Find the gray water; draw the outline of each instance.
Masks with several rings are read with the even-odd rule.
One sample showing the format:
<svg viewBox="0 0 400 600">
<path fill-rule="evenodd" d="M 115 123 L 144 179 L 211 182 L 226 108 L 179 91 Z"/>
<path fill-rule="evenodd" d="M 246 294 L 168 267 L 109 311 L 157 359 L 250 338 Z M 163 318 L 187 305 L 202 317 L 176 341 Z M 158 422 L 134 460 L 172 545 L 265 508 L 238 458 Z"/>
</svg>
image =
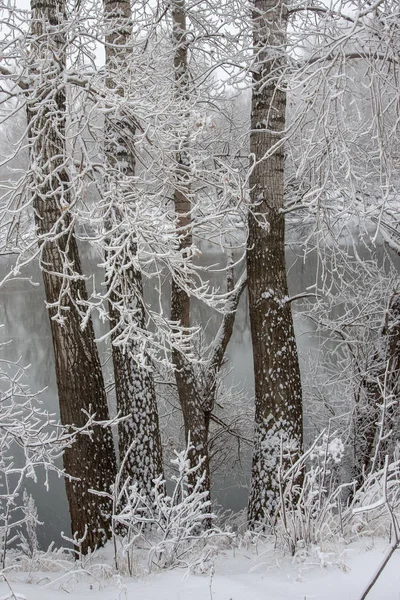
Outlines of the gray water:
<svg viewBox="0 0 400 600">
<path fill-rule="evenodd" d="M 44 292 L 39 269 L 32 265 L 25 274 L 40 285 L 33 286 L 27 281 L 10 281 L 0 291 L 0 323 L 5 325 L 0 330 L 0 341 L 13 340 L 6 350 L 6 357 L 12 360 L 21 359 L 21 364 L 30 366 L 26 382 L 32 391 L 43 390 L 40 397 L 46 409 L 58 416 L 57 390 L 55 378 L 53 353 L 49 321 L 44 302 Z M 63 481 L 52 474 L 50 481 L 50 490 L 46 491 L 42 482 L 27 481 L 27 488 L 36 500 L 39 518 L 45 525 L 38 530 L 39 541 L 46 547 L 53 539 L 57 544 L 61 543 L 60 531 L 70 534 L 67 502 Z M 249 320 L 246 294 L 243 294 L 237 313 L 234 333 L 228 349 L 230 372 L 227 377 L 230 382 L 244 389 L 245 401 L 251 406 L 253 391 L 252 356 Z M 247 501 L 246 474 L 248 481 L 251 453 L 248 448 L 243 454 L 243 459 L 237 473 L 219 473 L 213 491 L 213 496 L 221 506 L 236 511 L 245 507 Z M 287 250 L 290 295 L 299 294 L 315 283 L 317 256 L 311 252 L 305 261 L 298 258 L 299 249 L 295 247 Z M 300 358 L 319 351 L 319 341 L 314 332 L 315 328 L 311 323 L 298 316 L 294 305 L 296 334 Z M 219 316 L 211 314 L 210 309 L 197 303 L 194 310 L 194 320 L 207 326 L 207 334 L 210 339 L 216 332 Z M 86 263 L 91 272 L 95 272 L 97 281 L 101 282 L 102 272 L 96 265 L 97 261 L 86 256 Z M 0 259 L 0 275 L 5 273 L 12 263 L 11 259 Z M 307 361 L 301 360 L 303 377 Z M 94 323 L 98 334 L 103 333 L 98 323 Z M 100 351 L 104 357 L 106 348 L 100 345 Z M 219 258 L 214 255 L 212 262 Z"/>
</svg>

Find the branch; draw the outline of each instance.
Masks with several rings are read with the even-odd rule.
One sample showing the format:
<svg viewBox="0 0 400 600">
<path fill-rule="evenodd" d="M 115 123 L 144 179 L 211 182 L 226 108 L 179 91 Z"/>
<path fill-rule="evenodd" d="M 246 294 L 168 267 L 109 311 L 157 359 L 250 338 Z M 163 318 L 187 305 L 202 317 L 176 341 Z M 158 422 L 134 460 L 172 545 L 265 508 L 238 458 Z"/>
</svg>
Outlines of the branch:
<svg viewBox="0 0 400 600">
<path fill-rule="evenodd" d="M 313 58 L 308 59 L 296 63 L 296 67 L 300 68 L 320 62 L 333 61 L 339 58 L 342 60 L 345 59 L 369 59 L 380 60 L 386 62 L 397 64 L 399 63 L 399 60 L 386 54 L 379 53 L 375 52 L 374 53 L 362 52 L 350 52 L 348 53 L 337 53 L 333 54 L 331 53 L 325 56 L 317 56 Z"/>
<path fill-rule="evenodd" d="M 241 296 L 247 284 L 247 274 L 244 273 L 239 281 L 235 291 L 232 294 L 228 303 L 228 311 L 224 316 L 216 336 L 209 367 L 207 379 L 215 378 L 215 374 L 218 373 L 221 368 L 226 349 L 232 335 L 237 309 Z"/>
<path fill-rule="evenodd" d="M 308 11 L 325 14 L 329 17 L 337 17 L 354 24 L 361 18 L 366 16 L 377 9 L 385 0 L 378 0 L 370 6 L 364 10 L 357 13 L 354 18 L 350 16 L 323 6 L 301 6 L 292 8 L 288 10 L 288 15 L 304 11 Z"/>
<path fill-rule="evenodd" d="M 18 74 L 14 73 L 5 67 L 1 66 L 0 67 L 0 75 L 7 77 L 16 77 L 17 75 Z M 22 80 L 18 80 L 20 81 L 15 82 L 17 86 L 21 88 L 21 90 L 25 91 L 29 89 L 29 84 Z"/>
<path fill-rule="evenodd" d="M 220 418 L 218 417 L 213 413 L 211 415 L 211 420 L 215 423 L 221 426 L 228 434 L 232 435 L 241 441 L 245 442 L 247 444 L 251 447 L 255 446 L 254 445 L 254 441 L 250 439 L 245 437 L 236 431 L 228 424 Z"/>
<path fill-rule="evenodd" d="M 391 518 L 393 529 L 394 539 L 390 548 L 380 567 L 374 575 L 370 583 L 365 590 L 359 600 L 365 600 L 369 593 L 376 583 L 395 551 L 399 546 L 400 542 L 397 519 L 394 514 L 393 509 L 389 502 L 387 495 L 388 488 L 387 484 L 388 480 L 388 471 L 389 467 L 388 462 L 388 457 L 386 454 L 385 459 L 385 463 L 383 471 L 384 496 L 383 501 L 386 505 Z M 368 506 L 364 509 L 367 510 Z"/>
<path fill-rule="evenodd" d="M 354 23 L 355 19 L 351 17 L 340 12 L 335 11 L 330 9 L 326 7 L 319 6 L 298 6 L 288 10 L 288 15 L 294 14 L 300 12 L 313 12 L 325 14 L 330 17 L 337 17 L 352 23 Z"/>
<path fill-rule="evenodd" d="M 301 299 L 310 297 L 315 298 L 317 297 L 316 293 L 301 293 L 290 297 L 285 300 L 285 304 L 289 304 L 294 301 L 300 300 Z"/>
</svg>

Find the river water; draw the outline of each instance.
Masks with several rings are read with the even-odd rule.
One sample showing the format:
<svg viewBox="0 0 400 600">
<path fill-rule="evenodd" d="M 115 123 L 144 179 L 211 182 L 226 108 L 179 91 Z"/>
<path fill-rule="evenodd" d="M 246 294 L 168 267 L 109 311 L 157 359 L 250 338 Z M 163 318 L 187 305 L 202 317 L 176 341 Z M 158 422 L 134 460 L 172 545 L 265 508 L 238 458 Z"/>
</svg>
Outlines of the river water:
<svg viewBox="0 0 400 600">
<path fill-rule="evenodd" d="M 58 414 L 58 406 L 53 353 L 49 322 L 44 303 L 43 286 L 39 269 L 32 265 L 25 274 L 39 285 L 32 286 L 27 280 L 10 281 L 0 291 L 0 324 L 5 325 L 0 330 L 0 341 L 13 340 L 2 353 L 12 360 L 21 359 L 21 365 L 30 365 L 26 381 L 32 391 L 43 390 L 40 396 L 45 408 L 53 413 Z M 60 530 L 69 535 L 68 509 L 63 481 L 52 474 L 50 478 L 50 489 L 46 492 L 42 481 L 28 481 L 27 490 L 35 496 L 39 518 L 45 524 L 38 531 L 40 542 L 45 546 L 53 540 L 60 544 Z M 249 321 L 247 306 L 247 297 L 244 293 L 238 309 L 234 333 L 228 349 L 229 367 L 228 380 L 243 391 L 244 403 L 248 402 L 248 411 L 250 415 L 253 389 L 252 356 Z M 238 510 L 246 506 L 247 498 L 246 482 L 250 464 L 250 449 L 244 449 L 241 465 L 237 467 L 237 473 L 227 475 L 222 467 L 215 482 L 213 496 L 223 507 Z M 287 250 L 290 295 L 300 294 L 315 283 L 317 264 L 317 255 L 311 252 L 304 261 L 301 257 L 300 248 L 295 246 Z M 320 351 L 320 343 L 313 324 L 300 316 L 293 305 L 295 313 L 295 328 L 304 379 L 307 375 L 306 370 L 312 356 Z M 194 321 L 207 325 L 207 335 L 210 340 L 218 325 L 218 316 L 211 314 L 209 309 L 197 303 L 194 310 Z M 95 262 L 100 262 L 87 254 L 84 258 L 87 267 L 101 282 L 102 272 Z M 4 274 L 13 261 L 3 258 L 0 262 L 0 275 Z M 305 422 L 306 427 L 309 418 L 306 407 Z M 212 256 L 212 262 L 217 262 L 218 256 Z M 96 322 L 97 334 L 102 332 Z M 101 349 L 103 356 L 105 351 L 104 345 Z"/>
</svg>

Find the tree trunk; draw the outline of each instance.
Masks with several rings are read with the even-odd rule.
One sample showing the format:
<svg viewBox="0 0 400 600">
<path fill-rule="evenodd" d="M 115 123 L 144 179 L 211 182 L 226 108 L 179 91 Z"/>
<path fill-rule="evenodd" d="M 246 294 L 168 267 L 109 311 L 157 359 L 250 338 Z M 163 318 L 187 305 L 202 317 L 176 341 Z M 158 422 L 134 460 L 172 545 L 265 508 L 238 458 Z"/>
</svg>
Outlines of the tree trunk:
<svg viewBox="0 0 400 600">
<path fill-rule="evenodd" d="M 141 350 L 139 341 L 131 338 L 121 346 L 119 342 L 124 330 L 124 311 L 128 312 L 134 320 L 137 333 L 146 330 L 146 324 L 141 273 L 132 266 L 132 259 L 137 255 L 137 245 L 135 239 L 128 239 L 123 253 L 120 247 L 121 235 L 118 229 L 123 221 L 123 206 L 111 203 L 106 220 L 106 228 L 116 232 L 115 249 L 112 235 L 108 240 L 107 260 L 114 269 L 108 278 L 110 323 L 112 334 L 112 350 L 117 406 L 119 414 L 129 417 L 119 425 L 119 451 L 121 461 L 125 458 L 122 482 L 128 477 L 138 483 L 140 491 L 150 494 L 153 487 L 153 480 L 163 474 L 162 449 L 155 387 L 150 361 L 145 358 L 147 365 L 139 364 L 138 359 Z M 106 46 L 107 86 L 118 96 L 126 96 L 123 81 L 129 80 L 128 74 L 133 60 L 131 48 L 132 20 L 130 0 L 104 0 L 104 12 L 107 25 Z M 106 126 L 106 155 L 109 168 L 108 181 L 122 204 L 126 202 L 125 195 L 129 193 L 134 184 L 135 166 L 134 139 L 135 129 L 134 115 L 130 120 L 129 113 L 124 116 L 110 116 Z"/>
<path fill-rule="evenodd" d="M 186 443 L 190 439 L 192 446 L 189 456 L 192 467 L 198 464 L 199 460 L 204 460 L 202 472 L 195 473 L 190 484 L 194 485 L 197 477 L 205 472 L 202 490 L 210 492 L 210 467 L 208 443 L 211 406 L 204 407 L 203 397 L 198 388 L 196 375 L 194 367 L 179 350 L 173 350 L 172 356 L 179 399 L 183 413 Z M 176 154 L 176 164 L 174 186 L 174 204 L 178 230 L 180 237 L 180 248 L 184 257 L 192 245 L 190 185 L 190 175 L 188 171 L 189 157 L 187 140 L 178 140 L 179 150 Z M 176 97 L 178 104 L 184 104 L 188 97 L 189 89 L 188 54 L 185 6 L 184 0 L 173 0 L 171 4 L 173 25 L 172 41 L 174 50 L 174 69 Z M 190 297 L 178 284 L 172 281 L 171 300 L 171 319 L 179 323 L 180 327 L 184 330 L 190 328 Z"/>
<path fill-rule="evenodd" d="M 253 82 L 250 147 L 255 163 L 250 180 L 252 208 L 248 220 L 249 235 L 247 255 L 247 272 L 255 383 L 255 436 L 251 488 L 248 509 L 249 524 L 264 523 L 273 516 L 279 501 L 278 471 L 282 454 L 284 468 L 297 459 L 302 448 L 302 396 L 298 358 L 288 291 L 285 258 L 285 220 L 281 210 L 284 204 L 284 149 L 281 141 L 285 125 L 286 93 L 276 84 L 284 65 L 283 53 L 285 48 L 287 9 L 283 0 L 255 0 L 253 12 L 253 33 L 255 58 Z"/>
<path fill-rule="evenodd" d="M 36 227 L 40 248 L 40 261 L 49 311 L 54 351 L 61 420 L 64 425 L 84 426 L 88 413 L 95 413 L 97 420 L 108 420 L 109 416 L 102 371 L 94 336 L 93 324 L 90 318 L 82 332 L 79 303 L 88 299 L 74 232 L 74 225 L 69 209 L 73 201 L 66 154 L 66 92 L 62 83 L 66 60 L 67 40 L 65 34 L 65 4 L 57 0 L 31 0 L 32 20 L 31 71 L 35 92 L 27 107 L 28 117 L 31 167 L 33 180 L 33 203 Z M 82 544 L 83 552 L 101 545 L 110 534 L 110 502 L 103 497 L 92 494 L 90 490 L 109 491 L 117 473 L 111 429 L 95 426 L 92 435 L 79 435 L 73 445 L 64 452 L 64 467 L 73 480 L 65 480 L 71 518 L 72 532 L 83 538 L 87 525 L 87 535 Z"/>
<path fill-rule="evenodd" d="M 354 413 L 352 414 L 351 433 L 353 456 L 353 463 L 352 468 L 356 483 L 358 489 L 364 481 L 365 475 L 369 473 L 372 463 L 374 447 L 375 447 L 378 424 L 382 402 L 382 396 L 380 387 L 378 381 L 379 374 L 375 371 L 367 374 L 361 384 L 356 403 Z M 377 360 L 377 355 L 373 360 Z"/>
<path fill-rule="evenodd" d="M 210 492 L 210 465 L 209 436 L 210 422 L 216 399 L 217 385 L 217 378 L 222 366 L 226 349 L 232 334 L 238 304 L 246 283 L 244 276 L 236 290 L 233 290 L 233 273 L 232 275 L 232 286 L 227 288 L 232 295 L 212 349 L 208 363 L 203 373 L 186 359 L 182 352 L 174 349 L 172 356 L 179 399 L 183 414 L 186 441 L 190 438 L 193 448 L 189 454 L 192 467 L 196 465 L 204 458 L 204 474 L 203 490 Z M 179 150 L 176 154 L 176 165 L 174 186 L 174 204 L 177 221 L 177 229 L 180 236 L 180 247 L 183 257 L 188 256 L 192 242 L 191 192 L 189 166 L 190 162 L 189 149 L 187 140 L 179 140 Z M 172 9 L 175 89 L 178 105 L 188 100 L 190 92 L 189 87 L 188 51 L 185 0 L 173 0 L 171 4 Z M 178 284 L 172 281 L 171 306 L 171 319 L 177 322 L 183 330 L 190 328 L 190 297 Z M 190 484 L 194 485 L 199 474 L 195 474 Z"/>
<path fill-rule="evenodd" d="M 362 484 L 364 479 L 371 471 L 383 468 L 386 454 L 393 461 L 400 433 L 400 408 L 398 399 L 400 366 L 400 294 L 395 293 L 390 301 L 386 316 L 386 322 L 381 334 L 380 347 L 374 355 L 372 365 L 361 383 L 359 398 L 356 403 L 352 426 L 352 436 L 354 456 L 354 474 L 359 488 Z"/>
</svg>

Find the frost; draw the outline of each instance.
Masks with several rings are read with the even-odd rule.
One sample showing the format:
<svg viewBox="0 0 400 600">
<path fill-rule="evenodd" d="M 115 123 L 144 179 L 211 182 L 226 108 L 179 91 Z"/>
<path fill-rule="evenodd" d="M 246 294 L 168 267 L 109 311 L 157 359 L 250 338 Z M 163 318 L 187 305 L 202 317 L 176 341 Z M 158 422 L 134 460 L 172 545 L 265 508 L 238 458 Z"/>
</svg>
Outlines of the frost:
<svg viewBox="0 0 400 600">
<path fill-rule="evenodd" d="M 345 450 L 344 445 L 341 439 L 339 438 L 335 438 L 329 442 L 328 448 L 328 452 L 329 454 L 332 458 L 335 463 L 339 463 L 341 460 L 344 454 Z"/>
</svg>

